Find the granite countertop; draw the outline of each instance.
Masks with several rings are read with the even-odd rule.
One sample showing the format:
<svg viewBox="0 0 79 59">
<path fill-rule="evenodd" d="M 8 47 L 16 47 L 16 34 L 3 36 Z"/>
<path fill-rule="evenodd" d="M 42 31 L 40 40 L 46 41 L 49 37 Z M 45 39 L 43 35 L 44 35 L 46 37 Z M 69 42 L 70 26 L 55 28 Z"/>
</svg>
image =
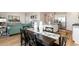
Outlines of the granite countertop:
<svg viewBox="0 0 79 59">
<path fill-rule="evenodd" d="M 79 24 L 73 24 L 73 26 L 79 26 Z"/>
</svg>

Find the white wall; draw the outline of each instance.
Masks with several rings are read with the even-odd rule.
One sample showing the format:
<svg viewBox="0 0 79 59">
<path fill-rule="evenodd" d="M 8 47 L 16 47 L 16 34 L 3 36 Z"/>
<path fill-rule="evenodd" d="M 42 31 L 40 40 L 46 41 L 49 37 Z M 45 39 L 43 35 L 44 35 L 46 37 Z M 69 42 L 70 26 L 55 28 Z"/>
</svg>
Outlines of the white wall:
<svg viewBox="0 0 79 59">
<path fill-rule="evenodd" d="M 0 12 L 0 16 L 6 17 L 8 20 L 8 15 L 19 16 L 20 16 L 20 19 L 21 23 L 25 23 L 25 13 L 23 12 Z"/>
<path fill-rule="evenodd" d="M 41 12 L 40 15 L 40 19 L 43 23 L 44 25 L 45 23 L 45 12 Z"/>
<path fill-rule="evenodd" d="M 43 22 L 43 24 L 49 24 L 49 21 L 52 25 L 54 18 L 54 12 L 41 12 L 40 15 L 40 17 Z"/>
<path fill-rule="evenodd" d="M 72 24 L 79 23 L 78 14 L 78 12 L 71 12 L 67 13 L 67 29 L 72 31 Z"/>
</svg>

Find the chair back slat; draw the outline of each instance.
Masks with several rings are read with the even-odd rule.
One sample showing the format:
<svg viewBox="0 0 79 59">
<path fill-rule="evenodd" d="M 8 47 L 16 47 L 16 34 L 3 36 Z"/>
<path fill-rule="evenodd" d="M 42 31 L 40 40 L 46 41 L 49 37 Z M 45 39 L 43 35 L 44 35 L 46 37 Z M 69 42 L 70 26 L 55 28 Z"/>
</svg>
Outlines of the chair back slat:
<svg viewBox="0 0 79 59">
<path fill-rule="evenodd" d="M 22 29 L 20 29 L 21 39 L 21 45 L 23 45 L 23 41 L 24 41 L 24 45 L 26 45 L 28 42 L 28 35 L 26 30 Z"/>
</svg>

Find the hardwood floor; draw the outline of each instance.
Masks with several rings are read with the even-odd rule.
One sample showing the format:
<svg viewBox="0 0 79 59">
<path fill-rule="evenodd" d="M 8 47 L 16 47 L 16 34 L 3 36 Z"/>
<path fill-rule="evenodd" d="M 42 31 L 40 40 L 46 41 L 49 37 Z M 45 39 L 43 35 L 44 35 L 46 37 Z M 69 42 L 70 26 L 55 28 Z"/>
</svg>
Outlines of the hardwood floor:
<svg viewBox="0 0 79 59">
<path fill-rule="evenodd" d="M 60 28 L 59 32 L 60 34 L 66 37 L 67 37 L 67 41 L 66 45 L 68 46 L 72 46 L 74 43 L 73 39 L 72 38 L 72 32 L 68 30 L 61 30 Z"/>
<path fill-rule="evenodd" d="M 0 46 L 20 46 L 20 35 L 19 34 L 17 35 L 11 36 L 2 38 L 1 36 L 0 38 Z M 72 33 L 68 32 L 69 33 L 65 36 L 68 36 L 67 43 L 66 45 L 68 46 L 72 46 L 74 43 L 74 41 L 72 39 Z M 64 31 L 60 32 L 62 31 L 59 32 L 64 35 L 65 33 L 66 32 L 68 31 L 62 32 Z"/>
<path fill-rule="evenodd" d="M 13 35 L 15 36 L 4 37 L 0 37 L 0 46 L 20 46 L 20 35 Z"/>
</svg>

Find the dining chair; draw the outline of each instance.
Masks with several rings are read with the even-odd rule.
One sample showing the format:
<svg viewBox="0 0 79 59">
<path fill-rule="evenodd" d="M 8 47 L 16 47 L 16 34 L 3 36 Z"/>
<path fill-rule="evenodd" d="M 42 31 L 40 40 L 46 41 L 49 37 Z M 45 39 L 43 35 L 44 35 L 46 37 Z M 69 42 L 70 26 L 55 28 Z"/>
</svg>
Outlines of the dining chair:
<svg viewBox="0 0 79 59">
<path fill-rule="evenodd" d="M 53 43 L 52 46 L 66 46 L 67 40 L 67 38 L 65 37 L 59 37 L 59 41 L 58 39 L 59 43 Z"/>
<path fill-rule="evenodd" d="M 26 30 L 22 29 L 20 29 L 21 39 L 21 47 L 22 45 L 26 46 L 28 43 L 28 35 Z"/>
<path fill-rule="evenodd" d="M 36 41 L 35 34 L 33 32 L 29 31 L 26 33 L 28 33 L 29 45 L 30 46 L 36 46 Z"/>
<path fill-rule="evenodd" d="M 62 46 L 66 46 L 67 44 L 66 45 L 68 38 L 69 40 L 71 36 L 69 36 L 73 33 L 72 32 L 68 30 L 62 30 L 64 29 L 60 30 L 59 30 L 61 38 L 60 36 L 59 41 L 59 45 Z"/>
<path fill-rule="evenodd" d="M 33 32 L 29 31 L 28 32 L 29 44 L 29 46 L 45 46 L 37 40 L 40 40 L 37 38 L 37 34 Z"/>
<path fill-rule="evenodd" d="M 59 40 L 59 46 L 66 46 L 67 41 L 67 37 L 60 37 Z"/>
<path fill-rule="evenodd" d="M 36 34 L 35 37 L 36 41 L 36 45 L 39 46 L 45 46 L 45 44 L 43 44 L 39 37 L 39 34 Z M 43 40 L 43 39 L 42 38 L 42 40 Z"/>
</svg>

